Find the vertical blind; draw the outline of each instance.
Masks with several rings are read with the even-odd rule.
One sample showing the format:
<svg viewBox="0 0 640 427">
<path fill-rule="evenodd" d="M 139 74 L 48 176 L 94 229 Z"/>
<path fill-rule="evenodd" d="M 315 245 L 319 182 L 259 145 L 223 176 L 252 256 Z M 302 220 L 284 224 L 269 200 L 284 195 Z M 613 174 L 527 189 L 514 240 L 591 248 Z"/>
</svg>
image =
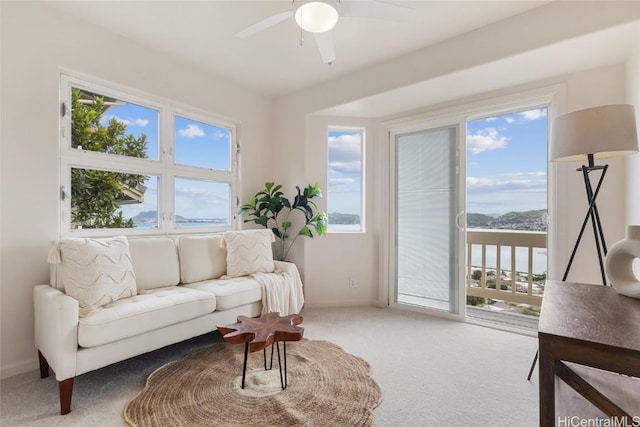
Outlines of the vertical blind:
<svg viewBox="0 0 640 427">
<path fill-rule="evenodd" d="M 414 302 L 421 300 L 421 305 L 449 310 L 453 306 L 451 294 L 455 287 L 455 260 L 456 168 L 456 126 L 396 135 L 396 249 L 397 297 L 398 302 Z"/>
</svg>

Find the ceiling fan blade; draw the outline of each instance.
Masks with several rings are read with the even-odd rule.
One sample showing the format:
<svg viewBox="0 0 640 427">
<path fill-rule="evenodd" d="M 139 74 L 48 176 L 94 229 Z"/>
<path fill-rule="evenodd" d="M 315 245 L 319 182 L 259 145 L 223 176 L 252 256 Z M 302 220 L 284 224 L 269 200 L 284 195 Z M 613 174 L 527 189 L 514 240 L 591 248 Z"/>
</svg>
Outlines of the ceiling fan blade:
<svg viewBox="0 0 640 427">
<path fill-rule="evenodd" d="M 340 17 L 374 19 L 396 21 L 402 22 L 410 20 L 414 18 L 416 13 L 415 9 L 410 8 L 377 0 L 372 1 L 346 1 L 342 2 L 340 12 Z"/>
<path fill-rule="evenodd" d="M 267 29 L 293 16 L 294 12 L 290 10 L 291 11 L 282 12 L 271 16 L 248 27 L 241 31 L 236 34 L 236 37 L 243 39 L 247 38 L 257 33 Z"/>
<path fill-rule="evenodd" d="M 324 63 L 331 65 L 335 60 L 335 52 L 332 34 L 330 30 L 322 33 L 314 33 L 315 38 L 318 49 L 322 57 Z"/>
</svg>

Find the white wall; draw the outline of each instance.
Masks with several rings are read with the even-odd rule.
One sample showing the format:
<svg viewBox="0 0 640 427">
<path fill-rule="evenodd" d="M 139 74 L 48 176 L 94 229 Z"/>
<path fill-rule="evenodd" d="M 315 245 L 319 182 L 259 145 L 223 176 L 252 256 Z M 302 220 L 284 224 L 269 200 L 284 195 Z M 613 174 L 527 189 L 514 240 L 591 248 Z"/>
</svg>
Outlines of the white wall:
<svg viewBox="0 0 640 427">
<path fill-rule="evenodd" d="M 625 224 L 640 224 L 640 154 L 636 154 L 625 159 L 628 167 L 626 180 L 627 184 L 627 192 L 626 197 L 628 201 Z M 627 91 L 626 92 L 626 103 L 632 104 L 636 106 L 636 126 L 640 134 L 640 44 L 635 53 L 627 63 L 626 74 Z"/>
<path fill-rule="evenodd" d="M 26 2 L 1 2 L 1 58 L 2 64 L 1 87 L 1 177 L 2 187 L 1 236 L 1 374 L 6 376 L 37 367 L 33 336 L 32 289 L 34 285 L 48 282 L 47 255 L 51 242 L 58 237 L 58 220 L 59 78 L 60 66 L 225 117 L 239 123 L 242 147 L 242 162 L 243 200 L 260 188 L 270 174 L 272 146 L 272 127 L 271 100 L 181 60 L 169 57 L 62 13 L 42 2 L 38 4 Z"/>
</svg>

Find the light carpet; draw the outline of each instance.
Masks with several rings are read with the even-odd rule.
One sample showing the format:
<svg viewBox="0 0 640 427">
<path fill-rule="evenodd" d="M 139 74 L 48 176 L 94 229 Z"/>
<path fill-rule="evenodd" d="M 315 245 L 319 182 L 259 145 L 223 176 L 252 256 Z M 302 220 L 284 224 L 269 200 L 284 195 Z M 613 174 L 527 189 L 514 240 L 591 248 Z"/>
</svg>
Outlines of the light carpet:
<svg viewBox="0 0 640 427">
<path fill-rule="evenodd" d="M 348 352 L 363 358 L 371 365 L 372 376 L 380 386 L 384 395 L 382 403 L 374 410 L 376 425 L 380 427 L 414 426 L 533 427 L 538 426 L 538 392 L 537 367 L 531 382 L 525 380 L 538 343 L 534 337 L 505 332 L 462 322 L 452 321 L 399 310 L 368 307 L 343 307 L 339 308 L 305 308 L 302 312 L 306 339 L 332 341 Z M 77 377 L 75 381 L 71 414 L 59 416 L 58 386 L 54 376 L 40 380 L 34 349 L 33 371 L 3 379 L 0 385 L 0 423 L 1 427 L 20 426 L 81 426 L 120 427 L 127 426 L 122 414 L 124 408 L 144 387 L 147 377 L 158 368 L 222 340 L 219 334 L 207 335 L 127 360 Z"/>
<path fill-rule="evenodd" d="M 380 403 L 382 394 L 378 385 L 370 376 L 370 365 L 361 358 L 347 353 L 338 346 L 327 341 L 304 340 L 287 345 L 288 387 L 283 391 L 280 384 L 280 372 L 277 366 L 265 371 L 262 351 L 249 355 L 247 376 L 244 389 L 241 388 L 244 346 L 221 343 L 196 353 L 182 360 L 165 365 L 151 374 L 143 391 L 128 404 L 124 412 L 125 419 L 132 426 L 208 426 L 217 425 L 229 427 L 264 426 L 373 426 L 373 410 Z"/>
</svg>

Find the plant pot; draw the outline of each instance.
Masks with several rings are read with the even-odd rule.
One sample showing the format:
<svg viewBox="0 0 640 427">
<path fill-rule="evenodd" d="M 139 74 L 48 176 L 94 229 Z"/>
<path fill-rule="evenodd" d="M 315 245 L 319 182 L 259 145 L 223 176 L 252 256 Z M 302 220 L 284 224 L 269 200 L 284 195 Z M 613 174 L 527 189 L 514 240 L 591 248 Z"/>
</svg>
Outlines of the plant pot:
<svg viewBox="0 0 640 427">
<path fill-rule="evenodd" d="M 605 261 L 605 270 L 610 282 L 617 292 L 623 295 L 635 298 L 640 298 L 640 282 L 634 273 L 633 268 L 633 264 L 635 260 L 640 258 L 640 225 L 627 225 L 626 238 L 617 242 L 610 248 Z"/>
</svg>

